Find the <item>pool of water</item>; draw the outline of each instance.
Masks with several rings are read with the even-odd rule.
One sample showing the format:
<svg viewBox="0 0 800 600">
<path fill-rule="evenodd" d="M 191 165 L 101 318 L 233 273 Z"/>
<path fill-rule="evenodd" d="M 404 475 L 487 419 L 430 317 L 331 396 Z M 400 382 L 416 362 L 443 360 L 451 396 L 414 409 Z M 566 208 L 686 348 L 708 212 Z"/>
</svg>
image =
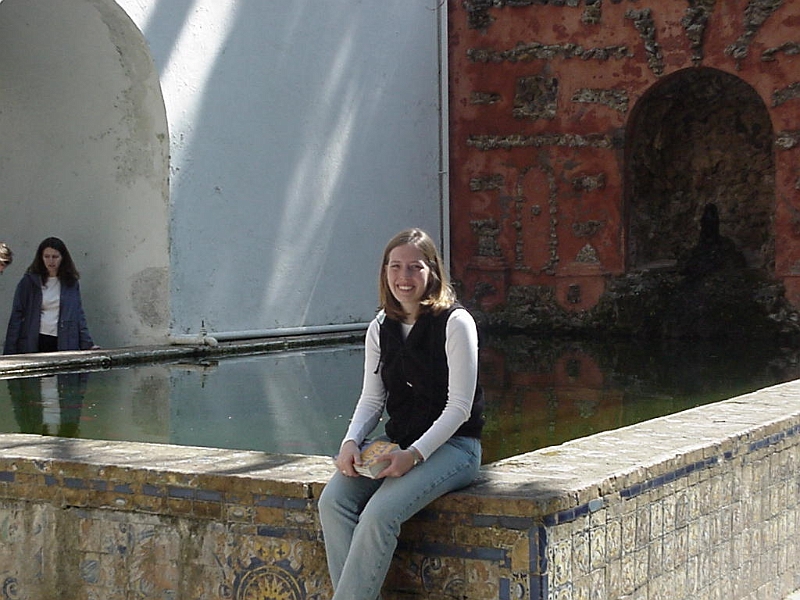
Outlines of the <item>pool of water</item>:
<svg viewBox="0 0 800 600">
<path fill-rule="evenodd" d="M 150 364 L 81 373 L 63 373 L 44 377 L 8 378 L 0 382 L 0 432 L 54 435 L 92 439 L 138 441 L 289 453 L 333 455 L 346 428 L 361 386 L 363 351 L 359 344 L 204 360 Z M 800 358 L 796 350 L 750 344 L 710 345 L 683 343 L 649 345 L 537 340 L 522 336 L 487 339 L 481 354 L 481 379 L 487 398 L 487 422 L 484 438 L 484 463 L 741 394 L 800 377 Z"/>
</svg>

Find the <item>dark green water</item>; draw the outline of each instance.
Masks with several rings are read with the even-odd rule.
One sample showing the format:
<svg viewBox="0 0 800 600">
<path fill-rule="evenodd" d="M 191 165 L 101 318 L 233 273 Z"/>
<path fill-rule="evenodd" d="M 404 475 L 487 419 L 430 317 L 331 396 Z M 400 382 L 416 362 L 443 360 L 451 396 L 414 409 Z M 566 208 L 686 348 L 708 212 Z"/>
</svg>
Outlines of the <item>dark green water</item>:
<svg viewBox="0 0 800 600">
<path fill-rule="evenodd" d="M 335 453 L 360 390 L 363 353 L 360 345 L 225 358 L 217 361 L 138 365 L 127 368 L 0 381 L 0 432 L 58 435 L 91 439 L 138 441 L 290 453 L 330 455 Z M 683 343 L 655 345 L 552 342 L 506 337 L 486 340 L 482 353 L 481 378 L 487 397 L 487 422 L 484 439 L 484 463 L 734 396 L 800 377 L 798 351 L 745 343 L 718 346 Z"/>
</svg>

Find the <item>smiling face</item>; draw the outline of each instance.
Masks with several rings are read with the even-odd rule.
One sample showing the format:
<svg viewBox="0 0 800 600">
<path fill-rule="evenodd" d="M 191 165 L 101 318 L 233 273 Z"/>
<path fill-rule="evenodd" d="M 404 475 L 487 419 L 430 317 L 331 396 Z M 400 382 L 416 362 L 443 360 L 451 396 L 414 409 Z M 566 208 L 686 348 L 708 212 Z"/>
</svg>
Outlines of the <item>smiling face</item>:
<svg viewBox="0 0 800 600">
<path fill-rule="evenodd" d="M 396 247 L 389 252 L 388 261 L 385 268 L 388 288 L 393 296 L 401 305 L 407 314 L 407 321 L 411 322 L 415 321 L 418 314 L 420 303 L 428 290 L 431 271 L 421 250 L 412 244 L 405 244 Z"/>
<path fill-rule="evenodd" d="M 62 256 L 59 251 L 49 247 L 46 247 L 42 252 L 42 259 L 44 264 L 47 269 L 49 277 L 57 277 L 59 268 L 62 261 Z"/>
</svg>

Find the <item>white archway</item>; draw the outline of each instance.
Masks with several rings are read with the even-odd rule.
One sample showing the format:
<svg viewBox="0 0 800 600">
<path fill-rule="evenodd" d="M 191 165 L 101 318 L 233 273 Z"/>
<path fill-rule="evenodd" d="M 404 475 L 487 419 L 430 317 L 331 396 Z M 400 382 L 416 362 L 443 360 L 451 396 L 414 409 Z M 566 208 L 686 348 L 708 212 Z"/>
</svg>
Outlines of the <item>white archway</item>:
<svg viewBox="0 0 800 600">
<path fill-rule="evenodd" d="M 124 11 L 112 0 L 3 0 L 0 5 L 0 179 L 3 183 L 3 209 L 0 238 L 12 246 L 16 258 L 0 288 L 0 326 L 4 332 L 15 284 L 30 262 L 40 240 L 52 234 L 65 240 L 81 273 L 81 285 L 89 324 L 96 341 L 105 347 L 149 343 L 164 339 L 168 326 L 168 257 L 169 138 L 160 82 L 144 37 Z"/>
</svg>

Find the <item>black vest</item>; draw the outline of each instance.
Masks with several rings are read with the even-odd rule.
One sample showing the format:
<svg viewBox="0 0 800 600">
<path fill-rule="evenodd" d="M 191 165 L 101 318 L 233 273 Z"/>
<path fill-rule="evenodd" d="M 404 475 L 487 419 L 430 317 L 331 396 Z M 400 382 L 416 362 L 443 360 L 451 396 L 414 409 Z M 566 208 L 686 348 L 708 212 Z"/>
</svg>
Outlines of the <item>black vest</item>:
<svg viewBox="0 0 800 600">
<path fill-rule="evenodd" d="M 449 372 L 445 348 L 447 319 L 459 305 L 454 306 L 438 315 L 424 314 L 416 322 L 404 342 L 400 322 L 386 316 L 380 328 L 380 373 L 388 395 L 386 408 L 389 418 L 384 430 L 390 438 L 404 449 L 418 439 L 443 412 L 448 396 L 448 378 Z M 480 438 L 483 425 L 483 391 L 477 385 L 470 418 L 453 435 Z"/>
</svg>

